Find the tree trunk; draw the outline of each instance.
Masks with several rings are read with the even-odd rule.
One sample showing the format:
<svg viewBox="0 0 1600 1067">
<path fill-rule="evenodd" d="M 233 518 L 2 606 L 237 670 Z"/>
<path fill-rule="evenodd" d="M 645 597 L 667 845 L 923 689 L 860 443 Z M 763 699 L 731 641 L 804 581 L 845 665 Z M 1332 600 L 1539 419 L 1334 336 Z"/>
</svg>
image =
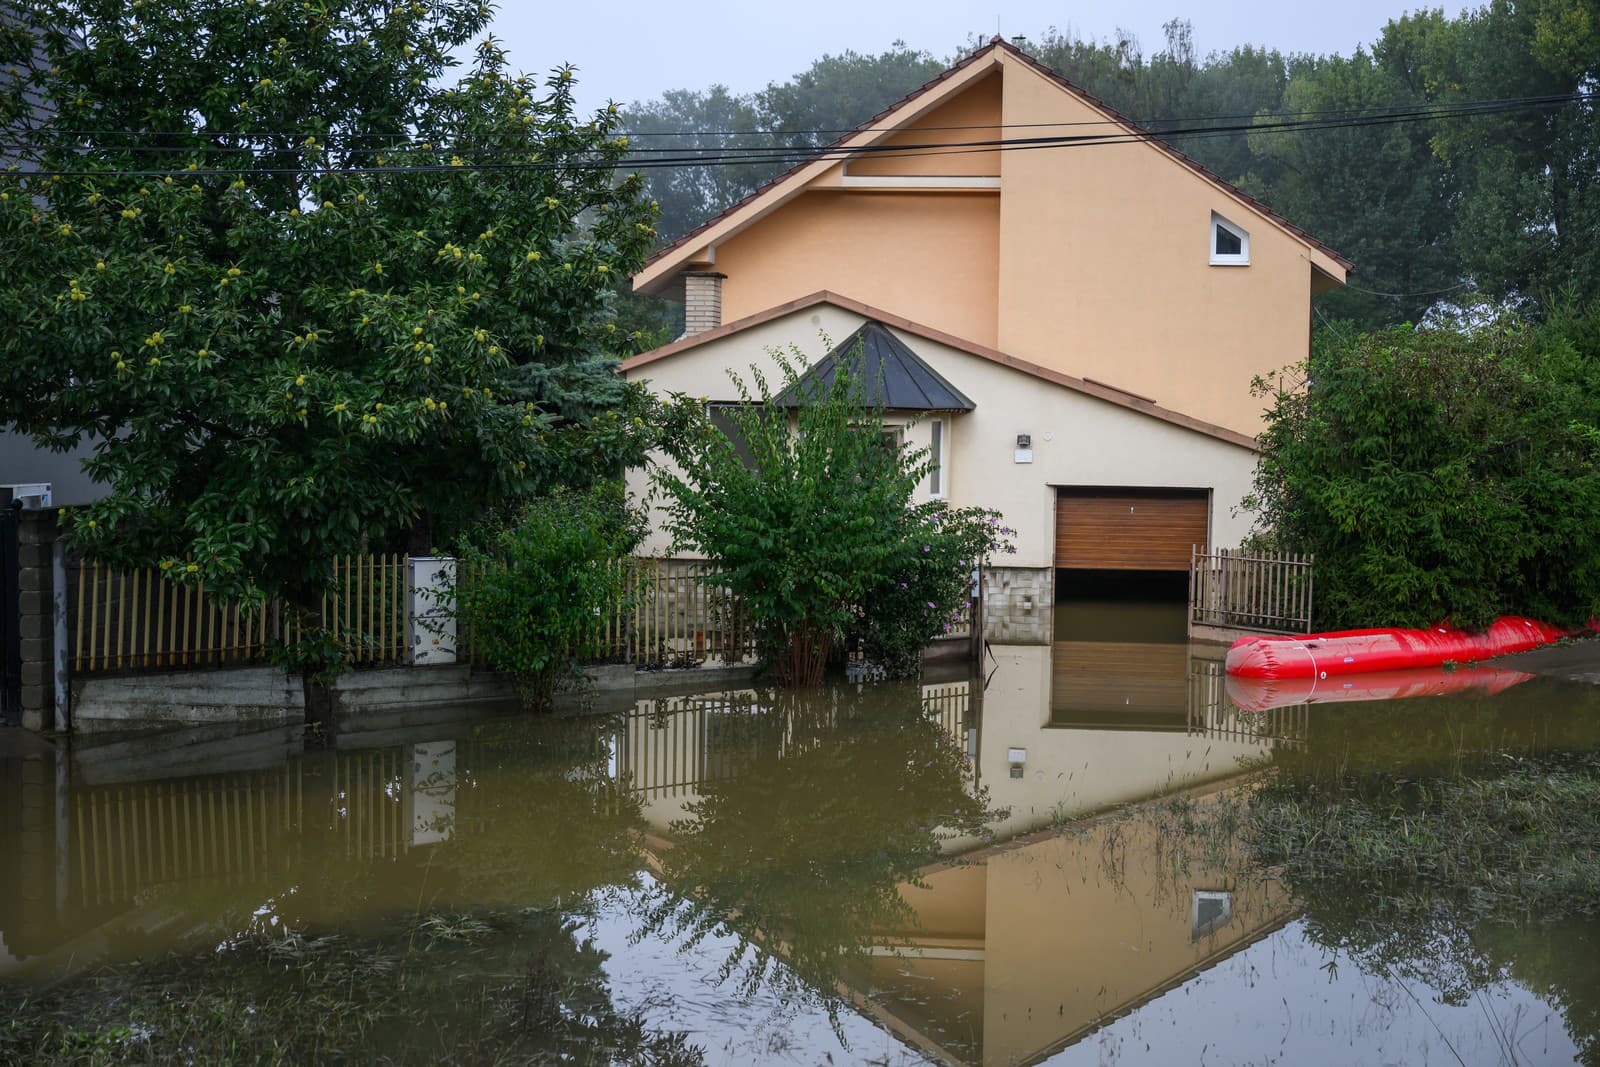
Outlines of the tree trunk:
<svg viewBox="0 0 1600 1067">
<path fill-rule="evenodd" d="M 780 654 L 777 664 L 779 679 L 782 684 L 789 687 L 816 686 L 822 683 L 829 653 L 832 643 L 831 634 L 803 625 L 790 631 L 786 654 Z"/>
<path fill-rule="evenodd" d="M 304 703 L 305 738 L 309 748 L 332 747 L 336 737 L 336 704 L 331 681 L 315 681 L 315 671 L 302 670 L 302 679 Z"/>
<path fill-rule="evenodd" d="M 431 515 L 428 511 L 424 510 L 419 512 L 406 534 L 406 551 L 409 556 L 420 556 L 424 557 L 432 555 L 434 548 Z"/>
</svg>

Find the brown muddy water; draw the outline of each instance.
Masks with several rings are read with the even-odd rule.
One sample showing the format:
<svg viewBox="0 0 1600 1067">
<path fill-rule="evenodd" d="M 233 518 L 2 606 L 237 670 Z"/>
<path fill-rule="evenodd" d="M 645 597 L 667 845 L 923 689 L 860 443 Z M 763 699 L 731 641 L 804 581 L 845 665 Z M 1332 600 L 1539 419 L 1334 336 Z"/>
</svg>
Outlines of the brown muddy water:
<svg viewBox="0 0 1600 1067">
<path fill-rule="evenodd" d="M 1483 893 L 1409 900 L 1299 877 L 1292 862 L 1266 862 L 1238 830 L 1257 784 L 1377 782 L 1380 792 L 1507 761 L 1590 758 L 1600 750 L 1600 689 L 1546 677 L 1434 680 L 1417 699 L 1365 701 L 1327 692 L 1283 707 L 1249 711 L 1229 696 L 1215 650 L 1184 644 L 1181 607 L 1080 602 L 1058 607 L 1055 645 L 995 647 L 981 666 L 908 684 L 843 682 L 799 695 L 755 688 L 636 701 L 572 716 L 386 726 L 340 735 L 331 749 L 308 751 L 294 732 L 178 734 L 53 750 L 16 748 L 0 768 L 0 1060 L 15 1062 L 505 1062 L 783 1064 L 1600 1063 L 1600 926 L 1592 906 L 1482 907 Z"/>
</svg>

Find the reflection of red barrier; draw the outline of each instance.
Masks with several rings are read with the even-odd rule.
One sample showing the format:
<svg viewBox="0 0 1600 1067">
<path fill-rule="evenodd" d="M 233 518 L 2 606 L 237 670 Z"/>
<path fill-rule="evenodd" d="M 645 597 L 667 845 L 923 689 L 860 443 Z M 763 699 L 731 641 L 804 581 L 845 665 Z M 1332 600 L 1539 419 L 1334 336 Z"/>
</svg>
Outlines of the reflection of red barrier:
<svg viewBox="0 0 1600 1067">
<path fill-rule="evenodd" d="M 1356 630 L 1301 636 L 1270 636 L 1242 638 L 1231 647 L 1226 658 L 1227 674 L 1260 678 L 1319 678 L 1438 666 L 1448 662 L 1467 664 L 1510 653 L 1529 651 L 1575 633 L 1521 617 L 1504 616 L 1480 634 L 1446 626 L 1423 630 Z M 1600 628 L 1592 621 L 1590 629 Z"/>
<path fill-rule="evenodd" d="M 1247 711 L 1262 711 L 1291 705 L 1409 699 L 1477 691 L 1492 695 L 1533 678 L 1532 674 L 1492 667 L 1479 667 L 1448 671 L 1441 666 L 1321 679 L 1308 677 L 1290 678 L 1266 678 L 1230 676 L 1226 679 L 1227 696 L 1236 706 Z"/>
</svg>

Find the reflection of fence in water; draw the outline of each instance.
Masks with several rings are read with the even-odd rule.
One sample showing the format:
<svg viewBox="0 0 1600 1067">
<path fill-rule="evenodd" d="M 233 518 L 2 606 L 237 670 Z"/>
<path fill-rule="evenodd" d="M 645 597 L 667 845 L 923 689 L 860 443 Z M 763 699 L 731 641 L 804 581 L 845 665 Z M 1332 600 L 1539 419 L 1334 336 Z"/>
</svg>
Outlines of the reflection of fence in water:
<svg viewBox="0 0 1600 1067">
<path fill-rule="evenodd" d="M 244 882 L 274 874 L 292 874 L 304 856 L 301 834 L 307 830 L 303 763 L 294 759 L 276 770 L 119 785 L 78 787 L 70 794 L 71 855 L 75 868 L 76 898 L 85 907 L 131 901 L 148 889 L 161 884 L 209 881 Z M 366 859 L 393 858 L 410 847 L 411 828 L 406 818 L 405 753 L 392 748 L 337 753 L 333 768 L 334 788 L 323 824 L 339 835 L 346 858 Z"/>
<path fill-rule="evenodd" d="M 338 753 L 335 765 L 334 825 L 339 832 L 346 858 L 394 858 L 410 848 L 410 829 L 405 820 L 405 782 L 406 758 L 402 750 L 385 748 Z"/>
<path fill-rule="evenodd" d="M 1189 677 L 1188 730 L 1189 734 L 1220 740 L 1254 743 L 1270 743 L 1275 747 L 1304 747 L 1309 736 L 1310 705 L 1302 704 L 1257 711 L 1238 708 L 1227 696 L 1225 667 L 1220 661 L 1196 659 L 1191 661 Z"/>
<path fill-rule="evenodd" d="M 764 751 L 775 751 L 780 758 L 814 748 L 819 736 L 776 709 L 763 705 L 753 691 L 702 696 L 687 696 L 641 700 L 623 722 L 614 739 L 618 775 L 626 776 L 628 792 L 650 798 L 692 795 L 702 784 L 736 778 Z M 921 687 L 924 713 L 936 720 L 954 742 L 967 747 L 972 713 L 969 681 Z"/>
<path fill-rule="evenodd" d="M 73 791 L 71 818 L 78 900 L 85 907 L 130 900 L 150 887 L 161 884 L 216 879 L 236 881 L 292 870 L 300 856 L 297 839 L 303 807 L 300 766 L 292 763 L 277 771 L 112 786 L 84 787 Z"/>
</svg>

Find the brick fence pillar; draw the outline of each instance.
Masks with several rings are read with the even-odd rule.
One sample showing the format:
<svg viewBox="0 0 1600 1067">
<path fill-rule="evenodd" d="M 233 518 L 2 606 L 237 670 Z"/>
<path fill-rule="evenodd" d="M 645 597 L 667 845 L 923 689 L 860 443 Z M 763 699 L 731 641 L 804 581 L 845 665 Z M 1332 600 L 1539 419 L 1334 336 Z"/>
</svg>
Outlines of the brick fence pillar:
<svg viewBox="0 0 1600 1067">
<path fill-rule="evenodd" d="M 52 575 L 52 555 L 59 532 L 56 509 L 21 512 L 18 535 L 19 589 L 19 622 L 21 634 L 21 698 L 24 727 L 33 730 L 52 729 L 54 721 L 54 591 Z"/>
</svg>

